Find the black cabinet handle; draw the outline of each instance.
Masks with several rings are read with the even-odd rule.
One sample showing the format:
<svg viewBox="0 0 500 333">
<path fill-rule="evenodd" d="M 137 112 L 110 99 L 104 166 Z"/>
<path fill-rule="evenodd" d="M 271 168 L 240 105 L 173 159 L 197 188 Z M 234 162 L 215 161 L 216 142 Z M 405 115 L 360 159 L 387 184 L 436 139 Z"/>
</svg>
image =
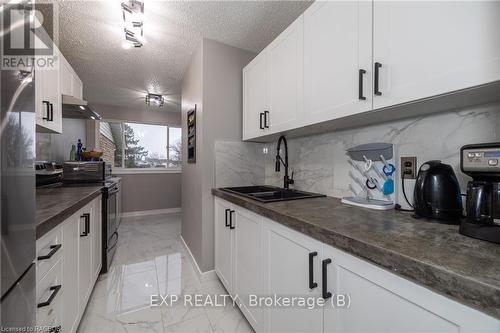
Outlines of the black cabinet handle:
<svg viewBox="0 0 500 333">
<path fill-rule="evenodd" d="M 53 121 L 53 105 L 54 104 L 50 103 L 50 120 L 48 121 Z"/>
<path fill-rule="evenodd" d="M 90 233 L 90 213 L 84 213 L 83 215 L 85 218 L 85 226 L 87 235 L 91 234 Z"/>
<path fill-rule="evenodd" d="M 325 300 L 331 297 L 332 296 L 331 292 L 328 292 L 327 289 L 327 265 L 331 263 L 333 261 L 329 258 L 322 261 L 322 298 Z"/>
<path fill-rule="evenodd" d="M 264 113 L 260 113 L 260 129 L 264 129 L 263 119 L 264 115 Z"/>
<path fill-rule="evenodd" d="M 379 73 L 380 69 L 382 66 L 382 64 L 378 62 L 375 62 L 374 81 L 374 94 L 379 96 L 383 94 L 379 91 Z"/>
<path fill-rule="evenodd" d="M 228 214 L 230 211 L 230 209 L 225 209 L 225 225 L 226 227 L 230 227 L 230 224 L 227 222 L 229 222 L 228 218 Z"/>
<path fill-rule="evenodd" d="M 314 282 L 313 264 L 314 258 L 314 257 L 318 255 L 317 251 L 309 253 L 309 289 L 313 289 L 317 287 L 318 286 L 316 282 Z"/>
<path fill-rule="evenodd" d="M 268 115 L 271 113 L 268 111 L 264 111 L 264 126 L 265 128 L 269 128 L 269 124 Z"/>
<path fill-rule="evenodd" d="M 46 110 L 45 108 L 46 113 L 46 117 L 41 118 L 44 120 L 50 121 L 50 102 L 48 101 L 42 101 L 42 104 L 46 106 Z"/>
<path fill-rule="evenodd" d="M 90 215 L 89 213 L 85 213 L 81 215 L 81 218 L 84 218 L 84 226 L 85 224 L 84 230 L 82 234 L 80 234 L 80 237 L 84 237 L 89 235 L 90 233 Z"/>
<path fill-rule="evenodd" d="M 232 214 L 236 212 L 234 210 L 230 210 L 229 215 L 229 225 L 230 229 L 235 229 L 235 226 L 233 224 L 233 220 L 232 216 L 233 216 Z"/>
<path fill-rule="evenodd" d="M 50 287 L 50 289 L 52 292 L 48 299 L 44 302 L 40 303 L 37 304 L 37 308 L 46 307 L 44 306 L 49 306 L 56 296 L 60 290 L 62 286 L 61 285 L 58 285 Z"/>
<path fill-rule="evenodd" d="M 363 69 L 359 69 L 359 100 L 366 100 L 366 98 L 367 97 L 363 96 L 363 79 L 364 75 L 366 72 L 367 71 Z"/>
<path fill-rule="evenodd" d="M 37 257 L 37 260 L 43 260 L 50 259 L 62 246 L 62 244 L 59 244 L 55 245 L 51 245 L 50 248 L 51 250 L 48 254 L 40 256 Z"/>
</svg>

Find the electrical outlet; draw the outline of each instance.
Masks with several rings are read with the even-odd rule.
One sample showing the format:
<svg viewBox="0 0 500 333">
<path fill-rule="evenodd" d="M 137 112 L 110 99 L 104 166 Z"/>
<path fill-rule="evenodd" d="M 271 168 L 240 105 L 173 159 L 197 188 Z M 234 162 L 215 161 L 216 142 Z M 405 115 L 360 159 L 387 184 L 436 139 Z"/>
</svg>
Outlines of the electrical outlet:
<svg viewBox="0 0 500 333">
<path fill-rule="evenodd" d="M 412 156 L 414 157 L 401 157 L 401 171 L 404 179 L 416 179 L 417 173 L 417 160 L 416 156 Z"/>
</svg>

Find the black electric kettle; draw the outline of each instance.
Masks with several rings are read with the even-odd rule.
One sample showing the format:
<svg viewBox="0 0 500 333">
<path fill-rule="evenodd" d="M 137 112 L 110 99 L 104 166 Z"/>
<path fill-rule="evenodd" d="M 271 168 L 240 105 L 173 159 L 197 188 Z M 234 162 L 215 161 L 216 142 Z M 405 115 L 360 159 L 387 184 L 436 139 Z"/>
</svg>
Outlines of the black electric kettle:
<svg viewBox="0 0 500 333">
<path fill-rule="evenodd" d="M 459 183 L 452 167 L 437 160 L 433 160 L 425 163 L 420 167 L 417 178 L 414 191 L 414 205 L 416 217 L 421 217 L 431 219 L 439 220 L 449 224 L 460 224 L 460 219 L 463 211 L 461 193 Z"/>
</svg>

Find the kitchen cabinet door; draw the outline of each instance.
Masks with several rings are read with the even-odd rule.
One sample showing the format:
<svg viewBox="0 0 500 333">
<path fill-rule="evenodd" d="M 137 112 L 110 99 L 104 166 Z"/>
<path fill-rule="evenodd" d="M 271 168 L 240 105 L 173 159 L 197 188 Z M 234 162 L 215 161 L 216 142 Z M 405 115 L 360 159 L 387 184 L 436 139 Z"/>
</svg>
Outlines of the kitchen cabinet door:
<svg viewBox="0 0 500 333">
<path fill-rule="evenodd" d="M 235 207 L 234 251 L 234 278 L 233 282 L 234 288 L 234 292 L 238 297 L 240 308 L 249 322 L 256 331 L 261 331 L 262 325 L 263 308 L 249 306 L 249 299 L 250 295 L 261 295 L 263 290 L 262 237 L 262 219 L 260 216 L 240 207 Z"/>
<path fill-rule="evenodd" d="M 320 263 L 322 244 L 310 238 L 269 220 L 264 219 L 264 242 L 263 246 L 264 260 L 264 295 L 272 297 L 275 295 L 288 297 L 293 296 L 317 298 L 321 297 Z M 274 307 L 266 308 L 265 317 L 266 332 L 322 332 L 323 326 L 323 311 L 321 307 L 313 309 L 302 308 L 296 307 Z M 310 280 L 309 267 L 309 260 L 311 258 L 313 276 Z M 311 288 L 310 282 L 317 283 Z"/>
<path fill-rule="evenodd" d="M 232 294 L 233 288 L 233 262 L 234 258 L 233 245 L 233 230 L 230 221 L 234 226 L 234 211 L 229 203 L 215 198 L 215 271 L 228 292 Z"/>
<path fill-rule="evenodd" d="M 93 286 L 92 252 L 92 240 L 91 236 L 94 231 L 92 228 L 92 208 L 87 204 L 82 210 L 78 220 L 79 232 L 79 242 L 78 261 L 79 265 L 78 274 L 79 283 L 78 284 L 79 296 L 78 298 L 80 307 L 80 311 L 82 311 L 86 308 L 87 301 Z"/>
<path fill-rule="evenodd" d="M 71 96 L 72 94 L 73 73 L 72 69 L 70 65 L 64 57 L 63 55 L 60 59 L 61 61 L 60 81 L 61 85 L 61 94 Z"/>
<path fill-rule="evenodd" d="M 275 133 L 287 130 L 298 126 L 298 120 L 303 108 L 303 16 L 301 16 L 282 33 L 266 48 L 267 58 L 267 96 L 269 112 L 267 119 L 267 123 L 270 133 Z"/>
<path fill-rule="evenodd" d="M 324 307 L 324 332 L 456 332 L 479 331 L 486 332 L 498 330 L 498 321 L 475 310 L 465 306 L 385 270 L 330 246 L 324 244 L 323 253 L 324 257 L 331 259 L 332 263 L 327 266 L 327 282 L 328 290 L 334 295 L 350 295 L 350 307 L 340 307 L 334 308 L 330 302 Z"/>
<path fill-rule="evenodd" d="M 493 1 L 374 1 L 374 62 L 382 64 L 379 70 L 380 95 L 374 96 L 373 104 L 375 109 L 450 92 L 495 81 L 500 79 L 500 2 Z"/>
<path fill-rule="evenodd" d="M 53 44 L 48 46 L 40 39 L 36 37 L 35 42 L 36 50 L 43 50 L 50 46 L 53 48 L 53 54 L 56 61 L 51 62 L 52 57 L 42 54 L 36 54 L 39 56 L 47 59 L 46 63 L 53 66 L 38 67 L 36 65 L 34 69 L 35 97 L 36 108 L 35 106 L 37 131 L 55 133 L 62 133 L 62 100 L 60 90 L 59 76 L 60 70 L 60 63 L 59 59 L 60 53 L 57 47 Z M 40 27 L 40 33 L 46 35 L 46 32 Z M 34 53 L 43 52 L 37 51 Z"/>
<path fill-rule="evenodd" d="M 264 50 L 251 61 L 243 70 L 243 140 L 251 139 L 262 135 L 266 128 L 265 119 L 264 120 L 265 113 L 268 109 L 267 105 L 266 90 L 266 51 Z"/>
<path fill-rule="evenodd" d="M 83 87 L 82 82 L 75 72 L 74 75 L 72 77 L 72 95 L 77 98 L 82 99 L 83 99 Z"/>
<path fill-rule="evenodd" d="M 303 122 L 310 124 L 342 117 L 370 110 L 372 106 L 372 2 L 364 1 L 319 1 L 312 4 L 304 14 L 304 101 Z"/>
<path fill-rule="evenodd" d="M 102 218 L 101 214 L 102 210 L 102 202 L 100 197 L 92 201 L 92 211 L 91 230 L 92 254 L 92 283 L 96 280 L 99 274 L 101 269 L 102 255 Z"/>
<path fill-rule="evenodd" d="M 64 245 L 63 249 L 63 284 L 65 287 L 63 291 L 63 309 L 62 332 L 75 332 L 78 326 L 79 314 L 80 309 L 79 302 L 78 275 L 79 264 L 78 260 L 79 240 L 80 240 L 79 231 L 80 212 L 78 212 L 65 221 L 62 228 Z"/>
</svg>

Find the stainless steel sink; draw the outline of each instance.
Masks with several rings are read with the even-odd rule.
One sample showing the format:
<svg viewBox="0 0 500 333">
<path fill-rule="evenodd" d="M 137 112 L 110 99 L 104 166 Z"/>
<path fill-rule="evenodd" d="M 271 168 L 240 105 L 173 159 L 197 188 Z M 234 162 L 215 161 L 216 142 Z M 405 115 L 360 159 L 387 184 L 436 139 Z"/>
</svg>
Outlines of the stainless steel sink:
<svg viewBox="0 0 500 333">
<path fill-rule="evenodd" d="M 243 187 L 232 187 L 222 188 L 221 190 L 228 192 L 237 194 L 257 201 L 266 203 L 269 202 L 283 201 L 303 199 L 319 197 L 324 197 L 325 195 L 296 190 L 288 189 L 281 188 L 272 186 L 247 186 Z"/>
</svg>

